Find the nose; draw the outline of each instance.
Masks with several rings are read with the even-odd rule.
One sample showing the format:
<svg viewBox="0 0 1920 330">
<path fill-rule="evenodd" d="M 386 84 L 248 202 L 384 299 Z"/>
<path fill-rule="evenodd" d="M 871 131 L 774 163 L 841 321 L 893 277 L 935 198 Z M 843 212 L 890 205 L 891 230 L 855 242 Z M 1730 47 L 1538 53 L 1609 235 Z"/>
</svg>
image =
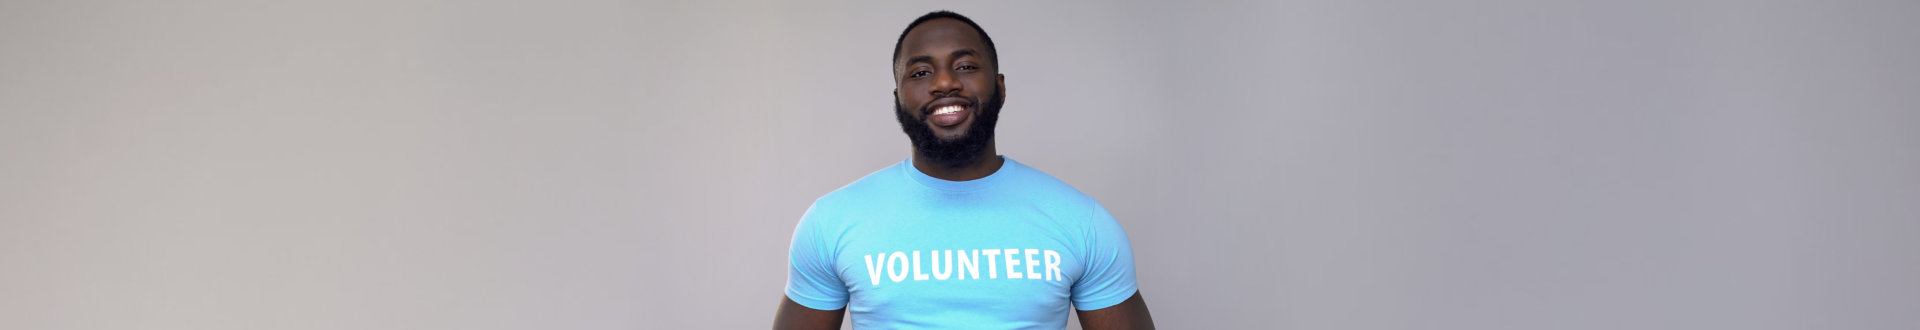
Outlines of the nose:
<svg viewBox="0 0 1920 330">
<path fill-rule="evenodd" d="M 957 76 L 952 70 L 936 70 L 933 82 L 930 87 L 931 89 L 929 92 L 935 96 L 950 96 L 954 95 L 962 89 L 962 85 Z"/>
</svg>

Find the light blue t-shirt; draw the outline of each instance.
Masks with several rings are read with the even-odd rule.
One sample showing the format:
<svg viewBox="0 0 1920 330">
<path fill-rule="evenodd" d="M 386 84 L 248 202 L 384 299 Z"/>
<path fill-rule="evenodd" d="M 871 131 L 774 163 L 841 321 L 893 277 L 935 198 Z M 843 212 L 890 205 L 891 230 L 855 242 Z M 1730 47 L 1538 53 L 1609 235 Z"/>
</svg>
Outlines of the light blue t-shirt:
<svg viewBox="0 0 1920 330">
<path fill-rule="evenodd" d="M 786 289 L 787 297 L 804 306 L 822 310 L 848 309 L 856 329 L 1062 329 L 1071 307 L 1083 310 L 1103 309 L 1129 299 L 1136 291 L 1132 253 L 1126 234 L 1111 215 L 1093 198 L 1042 172 L 1006 158 L 1003 166 L 988 177 L 969 181 L 948 181 L 928 176 L 912 166 L 910 160 L 882 169 L 818 199 L 797 225 L 789 252 L 790 269 Z"/>
</svg>

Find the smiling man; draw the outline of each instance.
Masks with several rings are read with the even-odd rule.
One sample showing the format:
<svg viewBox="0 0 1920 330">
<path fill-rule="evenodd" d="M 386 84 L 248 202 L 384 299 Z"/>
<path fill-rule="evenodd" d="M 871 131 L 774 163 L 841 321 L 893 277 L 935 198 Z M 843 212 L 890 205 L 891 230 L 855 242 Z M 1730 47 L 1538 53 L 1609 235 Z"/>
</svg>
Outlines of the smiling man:
<svg viewBox="0 0 1920 330">
<path fill-rule="evenodd" d="M 777 329 L 837 329 L 849 312 L 856 329 L 1063 329 L 1069 310 L 1076 310 L 1085 329 L 1153 329 L 1151 317 L 1135 283 L 1132 250 L 1125 232 L 1099 202 L 1049 175 L 996 153 L 993 129 L 1005 98 L 1005 78 L 998 71 L 998 54 L 990 37 L 969 18 L 942 10 L 924 15 L 910 23 L 897 41 L 893 58 L 895 114 L 912 145 L 913 156 L 820 197 L 801 219 L 791 240 L 787 287 L 773 327 Z"/>
</svg>

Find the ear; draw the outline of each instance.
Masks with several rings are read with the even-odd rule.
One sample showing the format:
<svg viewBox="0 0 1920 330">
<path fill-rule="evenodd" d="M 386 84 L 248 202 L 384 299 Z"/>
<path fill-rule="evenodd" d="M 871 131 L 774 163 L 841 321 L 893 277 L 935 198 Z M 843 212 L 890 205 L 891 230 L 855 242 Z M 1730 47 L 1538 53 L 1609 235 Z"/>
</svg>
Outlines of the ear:
<svg viewBox="0 0 1920 330">
<path fill-rule="evenodd" d="M 996 74 L 996 82 L 997 88 L 1000 92 L 1003 99 L 1003 101 L 1006 96 L 1006 86 L 1004 82 L 1005 74 Z"/>
</svg>

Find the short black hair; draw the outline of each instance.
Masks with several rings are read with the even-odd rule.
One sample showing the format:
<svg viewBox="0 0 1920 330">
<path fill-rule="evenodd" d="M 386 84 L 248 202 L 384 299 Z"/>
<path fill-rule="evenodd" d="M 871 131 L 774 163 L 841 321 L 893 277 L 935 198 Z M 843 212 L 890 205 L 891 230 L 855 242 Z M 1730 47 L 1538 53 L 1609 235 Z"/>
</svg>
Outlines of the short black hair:
<svg viewBox="0 0 1920 330">
<path fill-rule="evenodd" d="M 927 13 L 917 18 L 904 29 L 896 43 L 890 63 L 897 63 L 905 37 L 916 27 L 921 24 L 935 19 L 945 18 L 956 19 L 970 26 L 978 33 L 986 48 L 985 52 L 989 62 L 997 68 L 997 50 L 990 36 L 976 23 L 970 19 L 960 14 L 944 10 Z"/>
</svg>

